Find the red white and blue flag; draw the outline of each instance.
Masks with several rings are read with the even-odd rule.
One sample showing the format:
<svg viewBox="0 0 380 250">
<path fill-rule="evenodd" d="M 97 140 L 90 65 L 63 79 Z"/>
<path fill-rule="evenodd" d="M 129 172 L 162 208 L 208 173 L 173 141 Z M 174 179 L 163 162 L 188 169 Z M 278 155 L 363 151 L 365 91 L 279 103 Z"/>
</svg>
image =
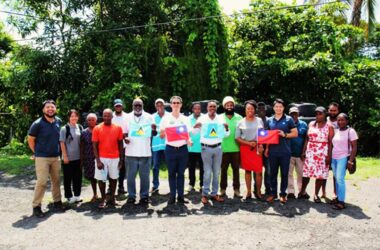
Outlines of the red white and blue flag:
<svg viewBox="0 0 380 250">
<path fill-rule="evenodd" d="M 261 144 L 279 144 L 279 131 L 277 130 L 269 130 L 259 129 L 258 132 L 258 143 Z"/>
<path fill-rule="evenodd" d="M 181 125 L 173 127 L 167 127 L 165 130 L 166 135 L 167 139 L 168 142 L 182 140 L 188 140 L 189 138 L 189 133 L 188 133 L 186 125 L 182 124 L 184 125 Z"/>
</svg>

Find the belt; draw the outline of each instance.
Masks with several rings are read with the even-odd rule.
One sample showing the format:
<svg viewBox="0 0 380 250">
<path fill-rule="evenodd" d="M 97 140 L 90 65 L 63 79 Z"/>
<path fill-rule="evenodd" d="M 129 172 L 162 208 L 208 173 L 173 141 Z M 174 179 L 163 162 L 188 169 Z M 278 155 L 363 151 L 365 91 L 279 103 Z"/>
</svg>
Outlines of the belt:
<svg viewBox="0 0 380 250">
<path fill-rule="evenodd" d="M 166 145 L 166 147 L 167 147 L 178 150 L 182 148 L 188 146 L 186 144 L 178 147 L 177 147 L 169 145 Z"/>
<path fill-rule="evenodd" d="M 217 147 L 221 145 L 221 143 L 219 143 L 211 145 L 201 143 L 201 146 L 213 148 Z"/>
</svg>

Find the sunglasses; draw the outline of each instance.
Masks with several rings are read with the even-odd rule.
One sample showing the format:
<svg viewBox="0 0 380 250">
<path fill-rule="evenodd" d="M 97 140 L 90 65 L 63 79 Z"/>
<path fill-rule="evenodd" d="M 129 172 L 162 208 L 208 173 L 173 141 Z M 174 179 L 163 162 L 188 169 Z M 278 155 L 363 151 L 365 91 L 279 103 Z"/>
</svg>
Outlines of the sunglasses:
<svg viewBox="0 0 380 250">
<path fill-rule="evenodd" d="M 142 107 L 142 105 L 140 104 L 136 104 L 132 106 L 136 107 Z"/>
<path fill-rule="evenodd" d="M 181 104 L 181 102 L 172 102 L 172 104 Z"/>
</svg>

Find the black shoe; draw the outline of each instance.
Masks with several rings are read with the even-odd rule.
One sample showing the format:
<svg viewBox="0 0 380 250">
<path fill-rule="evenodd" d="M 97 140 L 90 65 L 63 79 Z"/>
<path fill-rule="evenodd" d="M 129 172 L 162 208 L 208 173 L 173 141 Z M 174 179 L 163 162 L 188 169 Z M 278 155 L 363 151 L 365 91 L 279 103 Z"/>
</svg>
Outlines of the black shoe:
<svg viewBox="0 0 380 250">
<path fill-rule="evenodd" d="M 45 215 L 42 211 L 40 206 L 36 206 L 38 207 L 33 208 L 33 216 L 37 217 L 38 218 L 43 218 Z"/>
<path fill-rule="evenodd" d="M 119 196 L 127 193 L 124 189 L 118 189 L 118 192 L 117 192 Z"/>
<path fill-rule="evenodd" d="M 177 199 L 177 203 L 182 204 L 187 204 L 190 202 L 181 197 L 178 197 Z"/>
<path fill-rule="evenodd" d="M 299 193 L 297 199 L 304 199 L 308 200 L 310 197 L 307 193 L 303 194 Z"/>
<path fill-rule="evenodd" d="M 289 193 L 287 196 L 288 199 L 295 199 L 296 198 L 294 194 L 293 193 Z"/>
<path fill-rule="evenodd" d="M 136 201 L 136 199 L 134 198 L 128 198 L 127 201 L 128 204 L 134 204 Z"/>
<path fill-rule="evenodd" d="M 63 212 L 67 209 L 66 208 L 63 204 L 62 201 L 57 201 L 59 202 L 54 202 L 53 205 L 54 212 Z"/>
<path fill-rule="evenodd" d="M 145 198 L 141 198 L 139 202 L 141 204 L 149 204 L 151 202 L 149 198 L 147 197 Z"/>
<path fill-rule="evenodd" d="M 159 189 L 158 187 L 153 187 L 151 190 L 151 191 L 152 194 L 156 194 L 157 193 L 158 195 Z"/>
<path fill-rule="evenodd" d="M 175 204 L 175 198 L 174 197 L 170 197 L 168 201 L 168 205 L 170 205 Z"/>
</svg>

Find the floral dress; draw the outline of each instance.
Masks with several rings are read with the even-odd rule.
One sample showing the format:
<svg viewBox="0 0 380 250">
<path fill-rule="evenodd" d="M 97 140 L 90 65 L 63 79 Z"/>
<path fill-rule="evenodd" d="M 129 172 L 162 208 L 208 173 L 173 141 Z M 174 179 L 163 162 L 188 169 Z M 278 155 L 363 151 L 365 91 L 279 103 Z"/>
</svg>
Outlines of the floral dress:
<svg viewBox="0 0 380 250">
<path fill-rule="evenodd" d="M 309 139 L 307 144 L 305 160 L 303 168 L 303 177 L 313 178 L 320 179 L 328 179 L 329 168 L 326 164 L 326 158 L 328 155 L 328 146 L 329 128 L 330 126 L 327 122 L 322 128 L 318 128 L 317 124 L 313 122 L 309 125 L 308 134 Z"/>
<path fill-rule="evenodd" d="M 95 158 L 92 145 L 92 132 L 87 128 L 82 132 L 81 136 L 81 140 L 83 143 L 83 158 L 84 174 L 85 178 L 89 179 L 90 180 L 94 178 L 95 168 Z"/>
</svg>

